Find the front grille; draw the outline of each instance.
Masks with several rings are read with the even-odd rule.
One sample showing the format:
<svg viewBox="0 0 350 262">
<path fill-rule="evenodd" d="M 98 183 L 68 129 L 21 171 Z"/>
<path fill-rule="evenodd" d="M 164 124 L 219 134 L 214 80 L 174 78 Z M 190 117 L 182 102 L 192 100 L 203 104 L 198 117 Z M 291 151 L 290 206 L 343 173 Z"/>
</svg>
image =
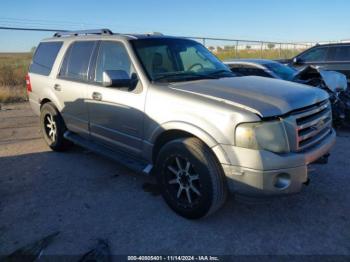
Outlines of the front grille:
<svg viewBox="0 0 350 262">
<path fill-rule="evenodd" d="M 332 116 L 331 107 L 328 100 L 322 102 L 307 108 L 296 111 L 293 114 L 296 120 L 297 130 L 297 151 L 303 151 L 310 147 L 315 145 L 320 142 L 332 132 Z"/>
</svg>

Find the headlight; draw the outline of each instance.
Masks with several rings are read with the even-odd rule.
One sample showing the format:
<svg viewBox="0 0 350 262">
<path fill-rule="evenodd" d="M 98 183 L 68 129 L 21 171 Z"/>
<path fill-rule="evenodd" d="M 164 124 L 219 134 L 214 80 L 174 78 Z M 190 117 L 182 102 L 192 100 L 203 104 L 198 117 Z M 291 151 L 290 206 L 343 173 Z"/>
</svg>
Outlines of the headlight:
<svg viewBox="0 0 350 262">
<path fill-rule="evenodd" d="M 285 153 L 290 151 L 286 133 L 284 126 L 282 122 L 278 120 L 279 121 L 272 121 L 249 123 L 244 123 L 237 126 L 235 134 L 235 140 L 236 146 L 241 147 L 260 150 L 258 149 L 266 150 L 278 153 Z"/>
</svg>

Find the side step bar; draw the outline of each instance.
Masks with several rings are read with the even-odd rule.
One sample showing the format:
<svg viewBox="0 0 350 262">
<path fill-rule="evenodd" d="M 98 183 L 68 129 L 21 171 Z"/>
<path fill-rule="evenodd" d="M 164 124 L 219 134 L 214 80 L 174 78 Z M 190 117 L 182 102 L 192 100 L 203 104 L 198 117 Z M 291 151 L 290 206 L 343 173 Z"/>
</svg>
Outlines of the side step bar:
<svg viewBox="0 0 350 262">
<path fill-rule="evenodd" d="M 104 156 L 111 159 L 128 168 L 135 172 L 139 173 L 150 174 L 152 170 L 153 166 L 145 161 L 138 159 L 123 152 L 119 152 L 111 150 L 101 145 L 92 142 L 73 133 L 67 130 L 64 134 L 65 139 L 70 141 L 77 145 L 87 149 L 93 152 Z"/>
</svg>

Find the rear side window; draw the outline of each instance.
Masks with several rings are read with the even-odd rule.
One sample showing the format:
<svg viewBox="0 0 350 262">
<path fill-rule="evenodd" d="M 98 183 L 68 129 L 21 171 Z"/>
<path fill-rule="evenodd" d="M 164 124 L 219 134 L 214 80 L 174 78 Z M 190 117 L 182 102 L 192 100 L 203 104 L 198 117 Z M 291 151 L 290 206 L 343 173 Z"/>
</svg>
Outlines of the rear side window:
<svg viewBox="0 0 350 262">
<path fill-rule="evenodd" d="M 350 46 L 333 46 L 335 47 L 330 47 L 328 58 L 329 61 L 350 61 Z"/>
<path fill-rule="evenodd" d="M 68 49 L 65 55 L 61 68 L 59 75 L 60 77 L 74 80 L 83 81 L 87 81 L 88 77 L 88 72 L 90 60 L 93 51 L 96 43 L 95 41 L 79 41 L 81 42 L 76 42 L 71 45 Z"/>
<path fill-rule="evenodd" d="M 40 43 L 36 50 L 32 63 L 30 66 L 29 72 L 46 76 L 50 74 L 51 70 L 56 58 L 59 51 L 63 43 L 61 42 L 43 42 L 45 43 Z"/>
</svg>

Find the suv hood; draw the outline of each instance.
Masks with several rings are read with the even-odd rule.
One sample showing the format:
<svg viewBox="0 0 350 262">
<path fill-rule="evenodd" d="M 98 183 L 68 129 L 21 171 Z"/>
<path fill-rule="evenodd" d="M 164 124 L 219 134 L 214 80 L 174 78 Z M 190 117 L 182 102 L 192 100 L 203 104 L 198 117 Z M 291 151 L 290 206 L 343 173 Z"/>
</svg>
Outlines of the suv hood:
<svg viewBox="0 0 350 262">
<path fill-rule="evenodd" d="M 250 111 L 264 117 L 280 116 L 296 109 L 302 108 L 322 101 L 328 98 L 328 94 L 321 89 L 301 84 L 286 81 L 254 76 L 247 76 L 243 77 L 238 77 L 215 79 L 186 82 L 173 83 L 171 87 L 178 90 L 192 93 L 228 103 Z"/>
</svg>

